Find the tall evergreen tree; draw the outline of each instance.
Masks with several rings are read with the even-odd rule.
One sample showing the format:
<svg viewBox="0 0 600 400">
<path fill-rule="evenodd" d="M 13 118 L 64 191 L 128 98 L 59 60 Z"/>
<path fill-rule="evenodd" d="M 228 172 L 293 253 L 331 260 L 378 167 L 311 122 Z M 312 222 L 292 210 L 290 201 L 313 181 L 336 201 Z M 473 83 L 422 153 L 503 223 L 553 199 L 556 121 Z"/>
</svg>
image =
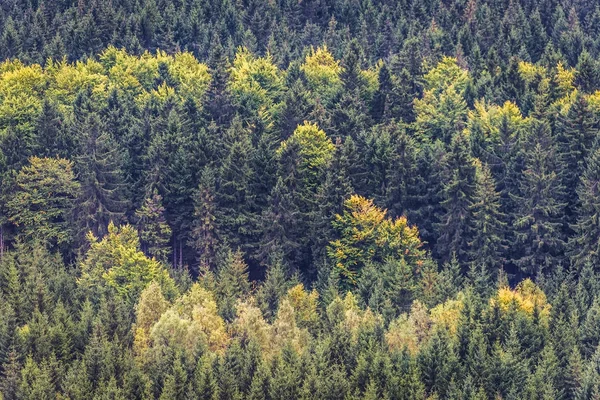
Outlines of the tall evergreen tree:
<svg viewBox="0 0 600 400">
<path fill-rule="evenodd" d="M 471 210 L 473 218 L 471 234 L 473 238 L 469 244 L 469 260 L 475 264 L 485 265 L 490 269 L 494 271 L 502 267 L 505 252 L 507 248 L 505 241 L 506 217 L 500 210 L 500 194 L 496 191 L 495 182 L 487 165 L 479 163 L 477 167 L 475 183 L 475 191 Z"/>
<path fill-rule="evenodd" d="M 145 199 L 141 208 L 135 212 L 138 219 L 138 229 L 144 252 L 148 255 L 155 257 L 163 262 L 167 262 L 170 250 L 171 230 L 164 215 L 165 210 L 162 204 L 162 198 L 155 189 L 151 195 Z"/>
<path fill-rule="evenodd" d="M 599 248 L 600 242 L 600 232 L 598 229 L 598 219 L 600 215 L 600 203 L 598 193 L 598 183 L 600 180 L 600 148 L 596 148 L 589 156 L 586 170 L 582 176 L 580 185 L 578 191 L 579 200 L 581 204 L 578 213 L 577 223 L 573 227 L 575 234 L 569 241 L 569 253 L 572 264 L 579 268 L 589 262 L 593 265 L 598 265 L 600 252 Z"/>
<path fill-rule="evenodd" d="M 547 122 L 535 121 L 529 133 L 527 153 L 525 155 L 525 167 L 520 184 L 520 195 L 514 197 L 518 204 L 517 214 L 513 225 L 516 237 L 514 262 L 523 273 L 531 275 L 541 272 L 545 269 L 555 267 L 561 262 L 565 244 L 562 232 L 563 224 L 561 220 L 564 207 L 562 202 L 564 189 L 560 181 L 556 147 Z"/>
<path fill-rule="evenodd" d="M 121 155 L 112 137 L 104 129 L 97 115 L 92 114 L 83 121 L 76 123 L 76 128 L 82 138 L 80 153 L 76 160 L 75 165 L 79 180 L 81 184 L 82 194 L 78 202 L 78 212 L 77 216 L 80 235 L 80 239 L 90 231 L 97 237 L 101 237 L 106 234 L 110 222 L 119 223 L 124 221 L 126 212 L 129 205 L 126 196 L 126 188 L 121 165 Z"/>
<path fill-rule="evenodd" d="M 438 239 L 436 245 L 436 252 L 442 260 L 449 260 L 452 254 L 456 254 L 459 261 L 465 261 L 468 248 L 468 241 L 469 227 L 472 220 L 471 209 L 475 192 L 475 173 L 476 169 L 470 154 L 467 138 L 459 132 L 454 137 L 444 163 L 444 174 L 447 180 L 444 182 L 442 192 L 443 200 L 441 204 L 445 210 L 437 227 L 438 231 Z"/>
</svg>

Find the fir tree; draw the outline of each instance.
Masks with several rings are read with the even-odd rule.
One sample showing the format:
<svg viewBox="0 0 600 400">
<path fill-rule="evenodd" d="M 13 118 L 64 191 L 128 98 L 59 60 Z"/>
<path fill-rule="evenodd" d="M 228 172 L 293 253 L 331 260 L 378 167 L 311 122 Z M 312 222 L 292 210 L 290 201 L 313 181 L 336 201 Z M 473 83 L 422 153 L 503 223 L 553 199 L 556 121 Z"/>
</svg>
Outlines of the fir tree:
<svg viewBox="0 0 600 400">
<path fill-rule="evenodd" d="M 107 229 L 110 222 L 119 223 L 124 220 L 128 204 L 124 179 L 122 174 L 120 154 L 113 139 L 103 128 L 98 116 L 90 114 L 77 129 L 82 138 L 82 146 L 80 154 L 76 160 L 75 165 L 81 185 L 82 194 L 78 202 L 78 222 L 81 238 L 90 231 L 97 237 L 101 237 L 107 233 Z"/>
</svg>

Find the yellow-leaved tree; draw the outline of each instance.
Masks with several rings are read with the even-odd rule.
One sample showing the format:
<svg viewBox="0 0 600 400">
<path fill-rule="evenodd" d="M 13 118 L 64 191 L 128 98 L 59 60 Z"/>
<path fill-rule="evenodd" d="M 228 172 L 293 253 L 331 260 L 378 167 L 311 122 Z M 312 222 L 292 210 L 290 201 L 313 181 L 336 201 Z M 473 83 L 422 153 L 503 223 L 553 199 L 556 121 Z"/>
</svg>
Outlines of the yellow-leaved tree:
<svg viewBox="0 0 600 400">
<path fill-rule="evenodd" d="M 342 215 L 337 215 L 334 224 L 341 238 L 331 242 L 328 248 L 328 252 L 345 281 L 351 285 L 355 284 L 358 276 L 367 263 L 381 263 L 393 259 L 403 259 L 411 266 L 416 267 L 420 265 L 425 257 L 425 252 L 421 249 L 422 243 L 419 237 L 417 228 L 409 226 L 406 216 L 395 219 L 388 218 L 386 211 L 376 206 L 373 201 L 357 195 L 352 195 L 345 203 L 345 209 Z"/>
<path fill-rule="evenodd" d="M 464 127 L 467 111 L 467 106 L 464 96 L 470 80 L 468 72 L 459 66 L 455 58 L 445 57 L 424 76 L 425 81 L 423 97 L 414 101 L 414 107 L 416 115 L 415 128 L 420 135 L 431 140 L 440 140 L 449 143 L 454 132 L 461 131 Z"/>
<path fill-rule="evenodd" d="M 108 234 L 100 240 L 90 233 L 88 237 L 90 247 L 85 257 L 80 265 L 81 275 L 78 282 L 86 290 L 97 290 L 102 287 L 108 287 L 114 289 L 116 293 L 131 302 L 136 302 L 142 291 L 153 281 L 157 282 L 166 296 L 172 298 L 176 295 L 177 290 L 174 282 L 162 264 L 154 259 L 149 259 L 141 250 L 137 230 L 129 225 L 118 227 L 110 223 L 108 229 Z"/>
<path fill-rule="evenodd" d="M 184 351 L 190 354 L 200 349 L 207 349 L 213 352 L 219 352 L 225 349 L 229 341 L 229 335 L 227 334 L 225 322 L 218 314 L 217 307 L 213 294 L 196 283 L 170 306 L 164 299 L 158 285 L 151 284 L 141 297 L 136 308 L 137 314 L 135 329 L 135 346 L 136 354 L 144 360 L 150 359 L 155 356 L 159 357 L 166 348 Z"/>
<path fill-rule="evenodd" d="M 342 68 L 338 60 L 335 60 L 332 54 L 328 51 L 327 46 L 323 46 L 316 49 L 312 48 L 306 57 L 304 62 L 300 67 L 306 76 L 310 89 L 323 103 L 328 104 L 340 91 L 342 87 L 342 81 L 340 76 Z"/>
</svg>

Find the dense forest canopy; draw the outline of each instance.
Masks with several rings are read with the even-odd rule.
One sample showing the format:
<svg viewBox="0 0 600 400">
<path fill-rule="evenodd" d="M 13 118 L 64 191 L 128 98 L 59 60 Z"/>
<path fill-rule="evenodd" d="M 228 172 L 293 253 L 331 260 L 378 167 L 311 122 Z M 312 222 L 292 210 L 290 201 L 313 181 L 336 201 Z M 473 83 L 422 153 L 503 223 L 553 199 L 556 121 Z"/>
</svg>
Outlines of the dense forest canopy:
<svg viewBox="0 0 600 400">
<path fill-rule="evenodd" d="M 442 1 L 262 0 L 1 0 L 0 17 L 0 399 L 162 399 L 255 399 L 589 400 L 600 398 L 600 5 L 591 0 L 448 0 Z"/>
</svg>

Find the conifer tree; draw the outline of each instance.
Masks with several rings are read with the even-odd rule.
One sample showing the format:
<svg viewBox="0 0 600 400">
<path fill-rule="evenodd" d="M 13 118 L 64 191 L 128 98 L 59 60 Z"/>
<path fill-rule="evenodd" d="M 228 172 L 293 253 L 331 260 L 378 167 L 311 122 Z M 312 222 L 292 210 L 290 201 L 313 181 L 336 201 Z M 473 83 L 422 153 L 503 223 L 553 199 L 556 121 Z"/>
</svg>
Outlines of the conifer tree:
<svg viewBox="0 0 600 400">
<path fill-rule="evenodd" d="M 76 127 L 82 138 L 80 154 L 76 160 L 75 165 L 79 180 L 81 184 L 82 194 L 78 202 L 78 222 L 81 238 L 90 231 L 99 238 L 105 235 L 110 222 L 119 223 L 124 220 L 128 204 L 125 183 L 121 166 L 121 157 L 113 138 L 105 131 L 97 115 L 92 114 Z"/>
<path fill-rule="evenodd" d="M 438 329 L 433 335 L 425 347 L 419 354 L 418 360 L 422 376 L 422 380 L 429 395 L 436 394 L 441 397 L 445 396 L 455 373 L 455 367 L 456 359 L 450 346 L 448 339 L 448 334 L 442 329 Z"/>
<path fill-rule="evenodd" d="M 218 266 L 217 273 L 217 283 L 216 292 L 219 302 L 220 307 L 219 311 L 222 317 L 229 321 L 233 320 L 235 316 L 235 307 L 238 299 L 243 299 L 248 293 L 250 289 L 250 284 L 248 280 L 248 267 L 243 258 L 242 254 L 239 250 L 234 253 L 230 249 Z"/>
<path fill-rule="evenodd" d="M 597 220 L 599 215 L 600 207 L 600 203 L 598 195 L 598 183 L 600 180 L 600 149 L 594 149 L 590 155 L 586 170 L 582 176 L 578 192 L 579 200 L 581 204 L 578 213 L 577 223 L 573 227 L 575 234 L 569 241 L 570 255 L 572 264 L 579 268 L 589 262 L 597 266 L 599 258 L 599 254 L 600 233 Z"/>
<path fill-rule="evenodd" d="M 215 196 L 217 207 L 216 221 L 223 239 L 227 240 L 228 244 L 234 248 L 240 247 L 245 250 L 253 240 L 252 228 L 256 225 L 252 221 L 254 209 L 253 198 L 249 185 L 253 178 L 253 171 L 250 164 L 253 150 L 249 132 L 243 128 L 240 120 L 235 118 L 225 134 L 226 148 L 226 154 L 220 169 Z"/>
<path fill-rule="evenodd" d="M 45 99 L 43 103 L 42 108 L 35 122 L 36 126 L 36 135 L 38 143 L 36 152 L 38 156 L 67 158 L 71 155 L 74 149 L 73 143 L 74 138 L 68 135 L 68 130 L 63 116 L 58 109 L 57 105 Z"/>
<path fill-rule="evenodd" d="M 341 139 L 337 139 L 335 146 L 335 151 L 325 173 L 325 179 L 323 184 L 319 188 L 317 194 L 317 200 L 318 208 L 313 215 L 313 257 L 316 262 L 325 254 L 326 245 L 333 239 L 335 234 L 333 224 L 334 216 L 342 212 L 344 201 L 348 199 L 353 192 L 352 185 L 348 175 L 348 171 L 350 167 L 348 158 L 344 151 Z"/>
<path fill-rule="evenodd" d="M 444 200 L 440 203 L 444 210 L 440 223 L 437 225 L 438 233 L 438 239 L 436 245 L 436 252 L 442 260 L 449 260 L 451 255 L 455 254 L 459 261 L 465 260 L 468 249 L 468 232 L 472 219 L 472 207 L 475 190 L 475 173 L 476 169 L 470 154 L 466 137 L 459 133 L 454 136 L 449 152 L 444 162 L 444 174 L 448 179 L 443 185 L 442 194 Z"/>
<path fill-rule="evenodd" d="M 141 208 L 135 212 L 138 219 L 138 229 L 143 249 L 147 255 L 155 257 L 160 261 L 167 262 L 170 250 L 171 229 L 166 221 L 164 214 L 165 210 L 162 204 L 162 198 L 155 189 L 150 196 L 145 199 Z"/>
<path fill-rule="evenodd" d="M 529 133 L 527 153 L 525 155 L 525 167 L 520 184 L 520 195 L 513 198 L 519 203 L 514 225 L 516 240 L 514 263 L 520 268 L 523 273 L 531 275 L 556 266 L 561 260 L 565 246 L 562 230 L 563 225 L 561 219 L 564 207 L 563 198 L 563 187 L 559 179 L 556 148 L 547 122 L 535 121 Z"/>
<path fill-rule="evenodd" d="M 505 220 L 505 216 L 500 210 L 500 194 L 496 191 L 495 182 L 487 165 L 478 163 L 477 167 L 475 181 L 475 191 L 471 208 L 473 218 L 471 232 L 473 239 L 469 243 L 469 260 L 475 264 L 481 265 L 485 265 L 490 269 L 494 271 L 502 266 L 503 262 L 503 255 L 507 248 L 504 242 L 506 225 Z"/>
<path fill-rule="evenodd" d="M 577 188 L 580 178 L 585 171 L 587 158 L 595 143 L 600 127 L 600 121 L 590 109 L 586 99 L 583 95 L 578 94 L 573 104 L 570 108 L 566 116 L 559 116 L 557 123 L 558 140 L 562 169 L 562 174 L 563 184 L 565 188 L 565 200 L 567 203 L 567 208 L 565 211 L 568 217 L 573 215 L 578 204 L 577 197 Z"/>
<path fill-rule="evenodd" d="M 215 266 L 215 260 L 219 238 L 216 223 L 215 184 L 214 174 L 211 168 L 207 166 L 203 170 L 201 176 L 200 183 L 197 190 L 194 202 L 194 219 L 192 223 L 191 238 L 190 246 L 196 250 L 198 260 L 200 265 L 200 269 L 207 269 Z"/>
</svg>

